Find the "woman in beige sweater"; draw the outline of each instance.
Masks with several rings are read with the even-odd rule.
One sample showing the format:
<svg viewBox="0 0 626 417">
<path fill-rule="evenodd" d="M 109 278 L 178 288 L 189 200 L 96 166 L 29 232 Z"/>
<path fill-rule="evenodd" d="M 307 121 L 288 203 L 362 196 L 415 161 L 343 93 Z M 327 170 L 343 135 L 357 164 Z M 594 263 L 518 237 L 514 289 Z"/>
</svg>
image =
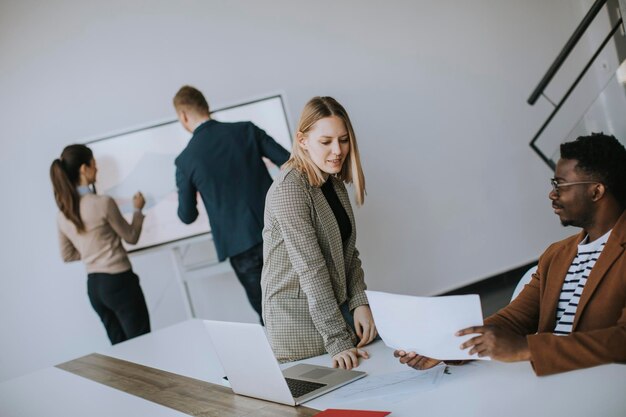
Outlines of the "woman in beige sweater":
<svg viewBox="0 0 626 417">
<path fill-rule="evenodd" d="M 140 192 L 133 196 L 134 213 L 131 225 L 125 220 L 114 200 L 108 196 L 97 195 L 93 186 L 96 180 L 97 168 L 91 149 L 83 145 L 69 145 L 63 151 L 60 158 L 53 161 L 50 172 L 55 198 L 60 211 L 57 217 L 57 221 L 62 258 L 66 262 L 83 260 L 88 274 L 88 294 L 92 305 L 102 321 L 112 345 L 151 331 L 149 315 L 138 277 L 133 271 L 127 254 L 122 244 L 122 239 L 131 244 L 138 242 L 144 217 L 141 211 L 146 202 Z"/>
</svg>

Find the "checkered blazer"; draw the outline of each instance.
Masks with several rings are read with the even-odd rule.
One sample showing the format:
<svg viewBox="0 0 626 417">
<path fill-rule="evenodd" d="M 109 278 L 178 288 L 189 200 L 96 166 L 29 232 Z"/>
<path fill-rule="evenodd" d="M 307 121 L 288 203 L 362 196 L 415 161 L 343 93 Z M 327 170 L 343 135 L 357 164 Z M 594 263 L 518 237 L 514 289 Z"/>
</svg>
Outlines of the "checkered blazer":
<svg viewBox="0 0 626 417">
<path fill-rule="evenodd" d="M 352 227 L 352 234 L 343 245 L 336 219 L 321 189 L 310 186 L 305 175 L 294 169 L 282 171 L 269 190 L 266 200 L 263 236 L 264 246 L 264 262 L 262 275 L 263 317 L 271 345 L 278 360 L 284 362 L 315 356 L 328 352 L 331 356 L 355 346 L 356 337 L 345 321 L 339 309 L 340 305 L 347 301 L 351 311 L 358 306 L 368 304 L 365 292 L 364 274 L 356 247 L 356 228 L 350 201 L 343 182 L 331 176 L 334 188 L 349 217 Z"/>
</svg>

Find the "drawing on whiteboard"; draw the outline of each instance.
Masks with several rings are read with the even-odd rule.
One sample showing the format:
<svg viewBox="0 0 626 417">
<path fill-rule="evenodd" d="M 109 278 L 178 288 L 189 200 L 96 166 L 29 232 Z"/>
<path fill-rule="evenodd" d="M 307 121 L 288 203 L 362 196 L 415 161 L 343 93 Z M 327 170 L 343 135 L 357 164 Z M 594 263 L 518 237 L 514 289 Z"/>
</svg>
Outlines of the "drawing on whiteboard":
<svg viewBox="0 0 626 417">
<path fill-rule="evenodd" d="M 146 205 L 144 209 L 145 219 L 141 236 L 136 245 L 125 245 L 130 252 L 153 247 L 210 232 L 209 221 L 201 200 L 198 205 L 199 217 L 193 224 L 186 225 L 179 221 L 177 214 L 178 203 L 177 196 L 174 159 L 185 148 L 191 136 L 176 120 L 104 138 L 87 143 L 93 152 L 98 164 L 99 174 L 96 186 L 99 193 L 112 196 L 128 221 L 132 216 L 132 195 L 140 190 L 146 198 Z M 286 149 L 291 150 L 291 138 L 281 96 L 274 96 L 233 106 L 211 112 L 211 116 L 217 120 L 225 122 L 250 121 L 265 131 Z M 274 177 L 278 172 L 278 168 L 266 160 L 270 174 Z"/>
</svg>

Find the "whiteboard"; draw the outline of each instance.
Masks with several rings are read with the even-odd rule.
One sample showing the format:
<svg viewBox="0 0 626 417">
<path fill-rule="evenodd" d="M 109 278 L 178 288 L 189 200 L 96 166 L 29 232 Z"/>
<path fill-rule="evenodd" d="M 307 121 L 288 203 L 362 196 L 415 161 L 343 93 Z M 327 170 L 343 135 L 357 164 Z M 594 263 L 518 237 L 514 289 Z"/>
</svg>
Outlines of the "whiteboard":
<svg viewBox="0 0 626 417">
<path fill-rule="evenodd" d="M 114 198 L 126 219 L 130 222 L 133 213 L 132 196 L 138 191 L 142 192 L 146 200 L 144 225 L 139 241 L 134 245 L 125 244 L 128 251 L 132 252 L 152 248 L 209 233 L 210 229 L 208 218 L 203 204 L 198 195 L 198 219 L 190 225 L 183 224 L 177 217 L 178 200 L 175 179 L 175 159 L 186 146 L 191 136 L 176 119 L 174 120 L 99 139 L 86 143 L 92 150 L 97 163 L 98 171 L 96 186 L 99 194 L 105 194 Z M 250 121 L 265 131 L 287 150 L 291 150 L 291 136 L 282 96 L 277 95 L 216 110 L 210 113 L 213 119 L 224 122 Z M 273 177 L 279 170 L 270 161 L 265 161 Z"/>
</svg>

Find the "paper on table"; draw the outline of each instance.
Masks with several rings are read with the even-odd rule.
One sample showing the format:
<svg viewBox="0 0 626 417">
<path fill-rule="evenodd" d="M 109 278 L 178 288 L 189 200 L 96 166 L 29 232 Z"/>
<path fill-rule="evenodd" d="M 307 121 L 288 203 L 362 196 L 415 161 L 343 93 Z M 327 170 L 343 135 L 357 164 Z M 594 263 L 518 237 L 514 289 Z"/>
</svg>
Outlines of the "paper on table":
<svg viewBox="0 0 626 417">
<path fill-rule="evenodd" d="M 347 385 L 326 395 L 328 399 L 332 398 L 333 401 L 339 404 L 348 402 L 352 402 L 379 397 L 384 397 L 388 403 L 392 403 L 393 397 L 399 396 L 398 400 L 405 399 L 417 392 L 430 390 L 436 388 L 443 376 L 446 365 L 441 364 L 430 369 L 421 371 L 409 369 L 405 371 L 395 372 L 377 375 L 370 375 Z"/>
<path fill-rule="evenodd" d="M 483 325 L 483 321 L 479 295 L 468 295 L 433 297 L 421 297 L 402 295 L 373 291 L 366 291 L 378 332 L 386 345 L 392 348 L 413 351 L 425 356 L 445 360 L 479 359 L 490 360 L 486 357 L 480 358 L 476 355 L 469 355 L 469 349 L 461 350 L 459 345 L 476 335 L 470 335 L 459 337 L 454 335 L 457 331 L 469 327 Z"/>
</svg>

